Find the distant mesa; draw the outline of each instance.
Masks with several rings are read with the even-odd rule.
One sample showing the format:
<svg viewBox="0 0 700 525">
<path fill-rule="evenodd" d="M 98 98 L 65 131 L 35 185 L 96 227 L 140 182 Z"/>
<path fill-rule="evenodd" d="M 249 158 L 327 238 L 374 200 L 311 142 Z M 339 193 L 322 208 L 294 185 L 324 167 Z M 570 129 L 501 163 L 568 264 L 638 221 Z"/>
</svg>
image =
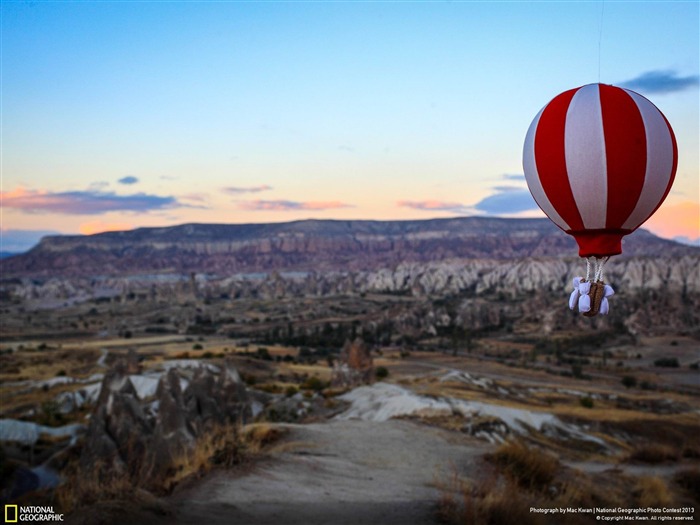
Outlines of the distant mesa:
<svg viewBox="0 0 700 525">
<path fill-rule="evenodd" d="M 402 221 L 369 221 L 309 220 L 281 223 L 228 225 L 224 224 L 189 224 L 160 228 L 142 228 L 128 231 L 108 232 L 86 236 L 47 236 L 29 252 L 0 261 L 0 268 L 3 278 L 142 274 L 147 273 L 172 273 L 184 275 L 192 272 L 225 275 L 247 272 L 296 271 L 355 271 L 394 267 L 405 262 L 427 263 L 452 259 L 517 259 L 539 257 L 577 257 L 575 242 L 546 219 L 513 219 L 466 217 L 460 218 Z M 697 253 L 698 249 L 657 237 L 644 230 L 639 230 L 624 240 L 624 256 L 665 254 L 670 256 Z"/>
</svg>

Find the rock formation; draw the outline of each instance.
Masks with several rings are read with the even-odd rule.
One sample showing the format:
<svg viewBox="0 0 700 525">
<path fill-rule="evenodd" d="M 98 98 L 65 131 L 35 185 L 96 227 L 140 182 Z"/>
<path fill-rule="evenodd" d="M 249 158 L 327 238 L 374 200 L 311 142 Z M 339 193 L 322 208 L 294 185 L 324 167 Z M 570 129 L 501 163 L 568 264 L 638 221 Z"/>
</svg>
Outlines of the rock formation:
<svg viewBox="0 0 700 525">
<path fill-rule="evenodd" d="M 128 366 L 126 360 L 120 359 L 104 376 L 101 392 L 90 420 L 81 457 L 81 464 L 86 468 L 103 468 L 105 472 L 125 472 L 140 479 L 156 481 L 166 474 L 180 458 L 194 447 L 198 438 L 214 426 L 248 421 L 251 417 L 251 408 L 246 391 L 235 370 L 225 365 L 217 374 L 205 366 L 196 369 L 192 377 L 186 376 L 188 371 L 172 368 L 160 377 L 154 400 L 140 399 L 127 373 Z M 146 401 L 151 401 L 149 408 L 156 410 L 145 410 Z M 183 391 L 182 383 L 188 384 Z"/>
<path fill-rule="evenodd" d="M 370 351 L 364 342 L 358 338 L 353 342 L 347 341 L 342 350 L 338 359 L 334 364 L 331 381 L 331 386 L 337 388 L 350 388 L 369 383 L 372 381 L 373 367 L 373 360 Z"/>
</svg>

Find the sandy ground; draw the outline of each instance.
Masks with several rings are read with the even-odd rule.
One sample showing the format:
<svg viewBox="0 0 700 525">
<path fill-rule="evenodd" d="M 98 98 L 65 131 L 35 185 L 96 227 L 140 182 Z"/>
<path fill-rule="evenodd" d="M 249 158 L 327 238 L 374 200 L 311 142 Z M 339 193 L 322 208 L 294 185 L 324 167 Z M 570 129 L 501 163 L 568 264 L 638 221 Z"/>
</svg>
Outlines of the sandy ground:
<svg viewBox="0 0 700 525">
<path fill-rule="evenodd" d="M 377 524 L 388 525 L 424 525 L 436 522 L 435 511 L 439 496 L 436 481 L 446 481 L 455 470 L 464 475 L 474 474 L 477 468 L 476 458 L 487 450 L 487 445 L 469 438 L 404 420 L 377 422 L 347 420 L 305 425 L 288 425 L 290 432 L 276 453 L 256 466 L 251 472 L 241 473 L 234 470 L 216 472 L 192 486 L 176 492 L 170 499 L 171 523 L 193 524 L 280 525 L 313 525 L 318 524 L 349 525 Z"/>
</svg>

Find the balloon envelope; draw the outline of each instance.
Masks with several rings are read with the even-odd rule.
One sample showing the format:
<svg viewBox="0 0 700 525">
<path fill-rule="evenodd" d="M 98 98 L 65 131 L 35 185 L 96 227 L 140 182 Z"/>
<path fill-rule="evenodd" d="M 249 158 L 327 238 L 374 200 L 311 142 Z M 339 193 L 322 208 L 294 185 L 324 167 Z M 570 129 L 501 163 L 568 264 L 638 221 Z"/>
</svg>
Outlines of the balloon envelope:
<svg viewBox="0 0 700 525">
<path fill-rule="evenodd" d="M 621 238 L 632 232 L 648 219 L 661 204 L 669 192 L 675 176 L 678 158 L 677 145 L 671 126 L 661 112 L 646 98 L 630 90 L 603 84 L 589 84 L 560 94 L 550 101 L 536 116 L 527 132 L 523 153 L 523 168 L 529 188 L 538 205 L 553 222 L 576 239 L 581 257 L 603 257 L 622 253 Z"/>
</svg>

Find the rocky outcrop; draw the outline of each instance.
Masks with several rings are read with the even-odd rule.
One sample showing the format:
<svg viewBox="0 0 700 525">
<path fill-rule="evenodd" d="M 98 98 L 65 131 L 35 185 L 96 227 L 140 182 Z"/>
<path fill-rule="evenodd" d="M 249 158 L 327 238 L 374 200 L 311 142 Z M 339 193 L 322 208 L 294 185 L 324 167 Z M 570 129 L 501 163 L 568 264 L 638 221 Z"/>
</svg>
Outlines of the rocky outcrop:
<svg viewBox="0 0 700 525">
<path fill-rule="evenodd" d="M 86 434 L 84 449 L 81 459 L 85 465 L 107 465 L 120 472 L 130 469 L 132 474 L 137 474 L 153 433 L 154 422 L 148 418 L 142 407 L 136 391 L 127 374 L 127 362 L 120 359 L 105 375 L 102 384 L 102 388 Z"/>
<path fill-rule="evenodd" d="M 127 360 L 120 360 L 105 374 L 101 392 L 90 420 L 81 456 L 81 463 L 86 468 L 104 468 L 106 472 L 122 472 L 145 481 L 160 479 L 186 454 L 196 446 L 197 439 L 215 426 L 248 421 L 251 417 L 251 407 L 246 391 L 235 369 L 225 366 L 217 373 L 208 367 L 198 367 L 190 377 L 188 371 L 172 367 L 160 378 L 154 399 L 140 399 L 129 377 Z"/>
<path fill-rule="evenodd" d="M 260 272 L 219 277 L 199 274 L 194 278 L 198 299 L 193 299 L 191 275 L 152 275 L 88 278 L 17 279 L 0 282 L 0 292 L 11 301 L 24 301 L 29 309 L 49 309 L 81 301 L 158 304 L 152 316 L 143 318 L 141 329 L 154 333 L 229 333 L 240 328 L 218 309 L 193 313 L 184 308 L 163 313 L 162 304 L 183 305 L 241 299 L 272 301 L 302 299 L 306 319 L 323 318 L 328 312 L 316 312 L 305 298 L 342 296 L 359 301 L 374 294 L 409 296 L 413 299 L 384 319 L 372 318 L 362 319 L 363 327 L 376 328 L 377 323 L 390 322 L 399 333 L 412 337 L 444 333 L 445 326 L 462 326 L 471 330 L 496 329 L 516 323 L 548 333 L 562 328 L 569 329 L 584 322 L 565 308 L 574 277 L 585 275 L 585 262 L 576 258 L 539 257 L 518 259 L 456 259 L 424 263 L 403 262 L 392 267 L 358 271 Z M 698 330 L 700 318 L 700 253 L 689 248 L 690 252 L 676 258 L 665 253 L 651 256 L 613 258 L 606 267 L 605 279 L 616 291 L 610 302 L 611 314 L 584 323 L 604 327 L 614 322 L 634 335 Z M 457 296 L 464 300 L 456 311 L 422 306 L 433 301 Z M 313 325 L 294 324 L 295 331 L 313 330 Z M 253 334 L 255 326 L 244 326 L 246 334 Z M 119 334 L 120 326 L 111 326 L 110 330 Z"/>
<path fill-rule="evenodd" d="M 216 424 L 246 422 L 251 416 L 250 403 L 244 386 L 236 370 L 226 366 L 217 377 L 202 367 L 196 370 L 193 378 L 183 394 L 184 408 L 193 427 L 194 433 L 198 434 L 209 425 Z"/>
<path fill-rule="evenodd" d="M 204 297 L 217 297 L 273 299 L 346 294 L 381 293 L 409 294 L 417 297 L 471 292 L 475 296 L 499 296 L 505 299 L 512 299 L 536 292 L 557 292 L 570 291 L 573 277 L 585 274 L 585 265 L 581 259 L 529 258 L 520 260 L 475 259 L 471 260 L 451 260 L 428 263 L 403 262 L 393 267 L 367 271 L 345 272 L 282 272 L 242 274 L 221 278 L 199 276 L 197 280 L 198 293 Z M 172 275 L 158 279 L 153 276 L 99 278 L 53 278 L 46 281 L 23 279 L 5 283 L 0 286 L 13 300 L 36 301 L 45 306 L 98 299 L 121 301 L 148 300 L 167 301 L 191 299 L 189 276 Z M 683 296 L 700 292 L 700 252 L 671 258 L 667 255 L 612 259 L 606 267 L 606 281 L 612 283 L 616 290 L 631 292 L 658 290 Z"/>
<path fill-rule="evenodd" d="M 373 360 L 370 351 L 362 339 L 357 338 L 354 342 L 347 341 L 344 346 L 340 354 L 339 358 L 334 364 L 332 372 L 331 386 L 335 388 L 352 388 L 361 385 L 370 383 L 372 381 L 373 365 Z"/>
</svg>

